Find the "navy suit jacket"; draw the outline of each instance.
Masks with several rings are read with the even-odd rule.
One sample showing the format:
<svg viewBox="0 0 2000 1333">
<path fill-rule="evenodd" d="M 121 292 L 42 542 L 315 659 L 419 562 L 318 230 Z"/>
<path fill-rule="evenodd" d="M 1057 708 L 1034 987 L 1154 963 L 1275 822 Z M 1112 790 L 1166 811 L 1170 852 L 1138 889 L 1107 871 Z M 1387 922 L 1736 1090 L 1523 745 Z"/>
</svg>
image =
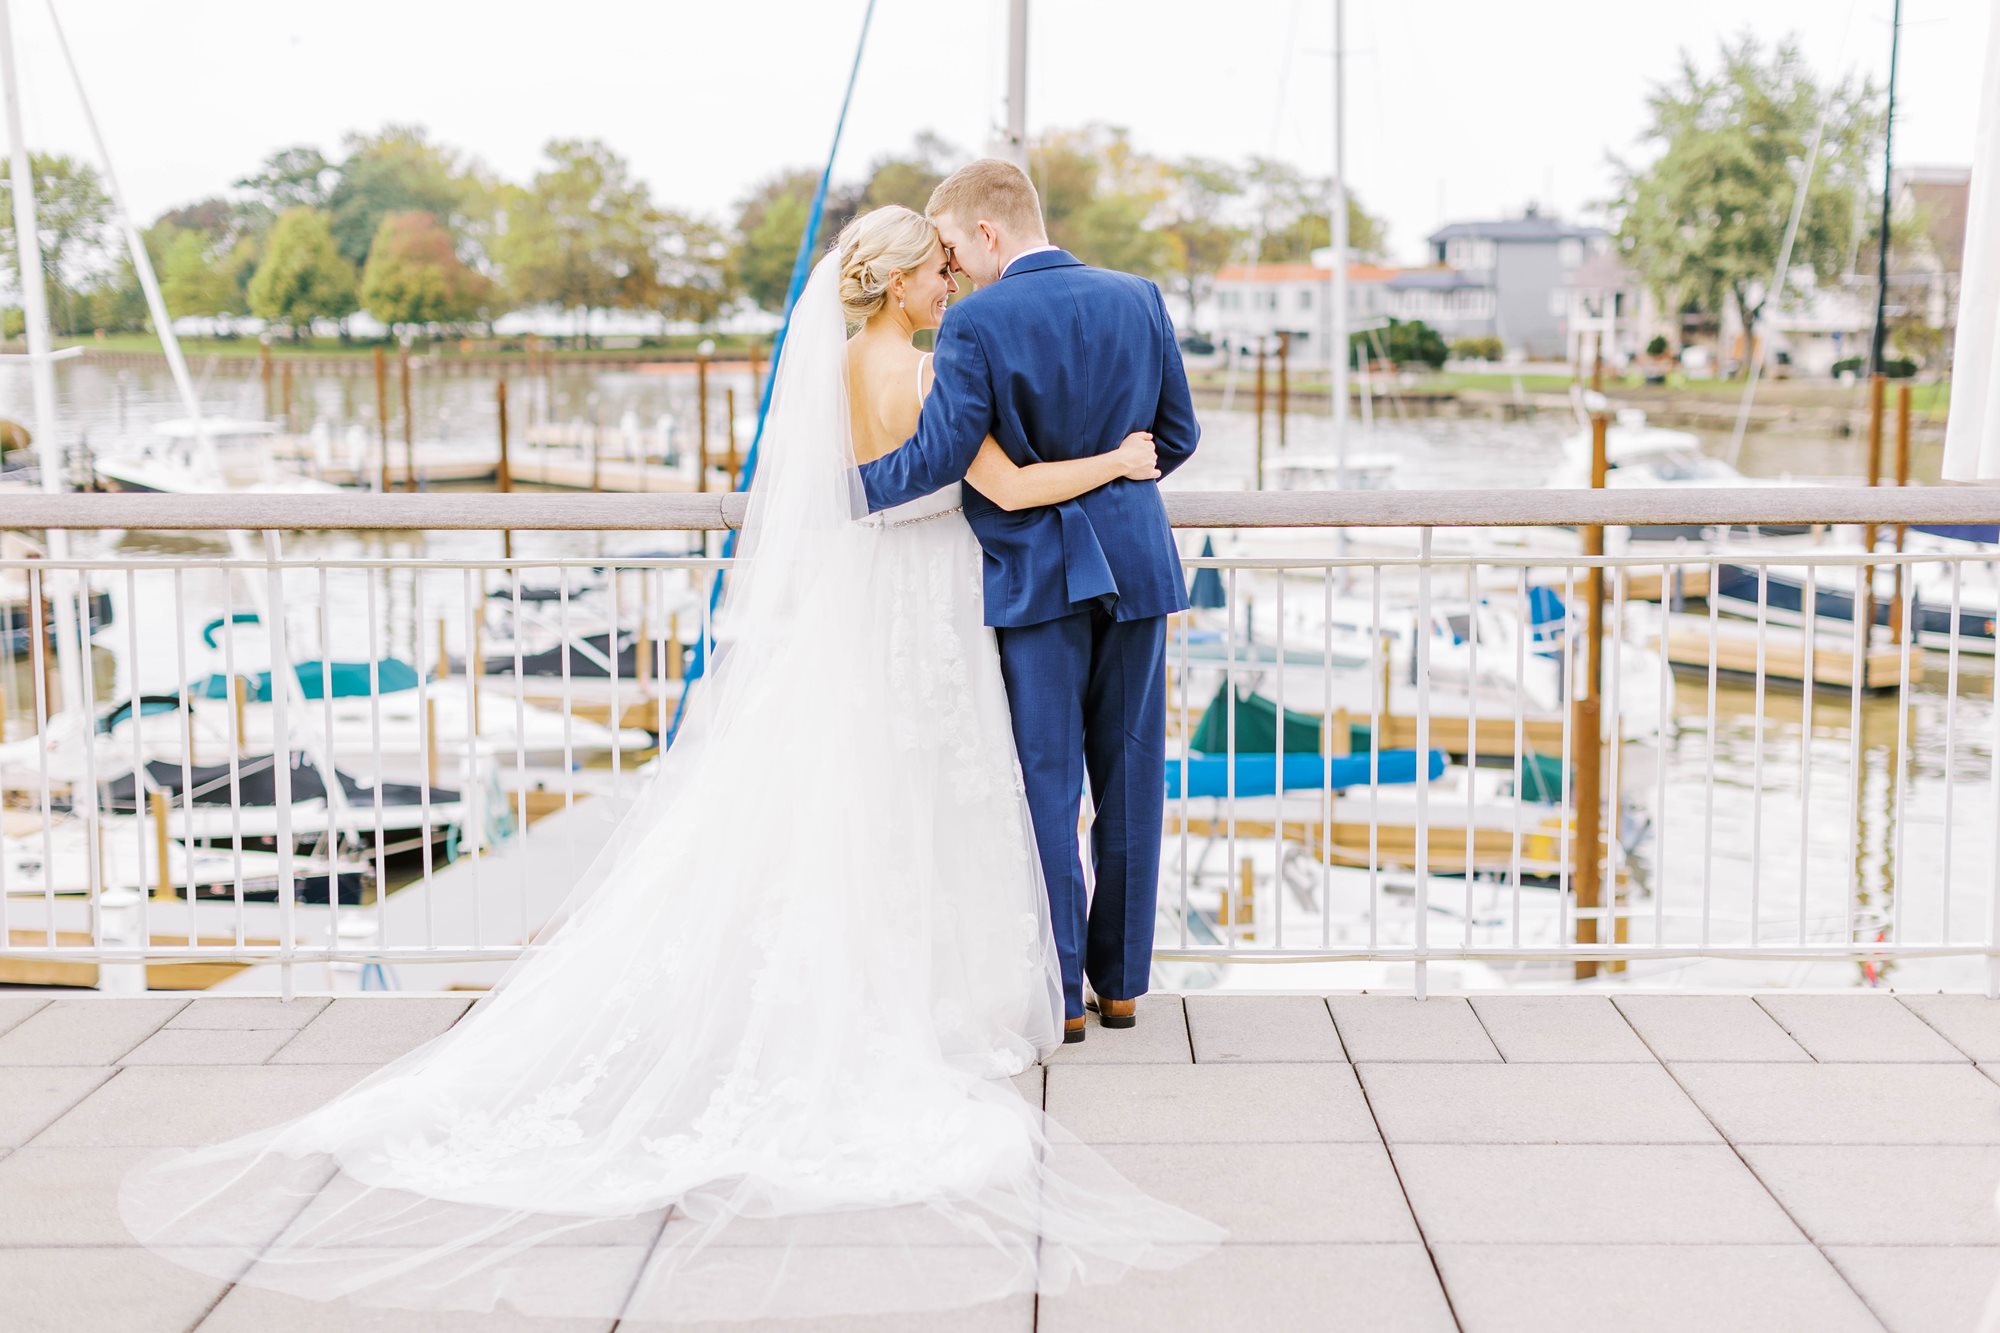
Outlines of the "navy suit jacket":
<svg viewBox="0 0 2000 1333">
<path fill-rule="evenodd" d="M 951 305 L 938 335 L 932 388 L 913 439 L 860 469 L 871 511 L 905 503 L 963 479 L 988 433 L 1018 466 L 1112 452 L 1131 431 L 1151 430 L 1163 475 L 1190 457 L 1200 436 L 1174 331 L 1157 285 L 1136 276 L 1090 267 L 1060 250 L 1023 256 L 996 282 Z M 965 514 L 984 551 L 985 617 L 991 627 L 1018 627 L 1043 623 L 1097 603 L 1123 621 L 1164 615 L 1188 607 L 1180 564 L 1156 482 L 1118 479 L 1067 502 L 1008 512 L 966 485 Z"/>
</svg>

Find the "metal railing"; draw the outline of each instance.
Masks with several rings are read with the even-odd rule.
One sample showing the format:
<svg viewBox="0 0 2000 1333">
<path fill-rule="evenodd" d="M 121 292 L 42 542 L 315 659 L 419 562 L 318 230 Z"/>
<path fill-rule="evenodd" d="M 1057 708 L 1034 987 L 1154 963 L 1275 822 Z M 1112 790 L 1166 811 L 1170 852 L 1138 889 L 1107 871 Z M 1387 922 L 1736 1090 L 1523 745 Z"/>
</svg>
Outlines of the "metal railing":
<svg viewBox="0 0 2000 1333">
<path fill-rule="evenodd" d="M 2000 717 L 1992 662 L 2000 551 L 1960 542 L 1865 552 L 1829 533 L 1839 525 L 1970 524 L 2000 518 L 2000 493 L 1971 489 L 1773 488 L 1725 490 L 1169 494 L 1176 527 L 1216 530 L 1227 550 L 1184 558 L 1200 604 L 1168 629 L 1169 757 L 1157 956 L 1164 967 L 1267 962 L 1406 964 L 1420 993 L 1430 964 L 1474 963 L 1545 979 L 1702 961 L 1884 969 L 1960 965 L 1941 984 L 2000 989 Z M 58 562 L 19 553 L 0 561 L 0 978 L 137 987 L 180 971 L 271 966 L 287 994 L 301 965 L 328 966 L 367 986 L 401 963 L 492 964 L 514 956 L 555 905 L 534 848 L 589 835 L 593 795 L 628 793 L 676 708 L 693 647 L 712 633 L 705 584 L 727 562 L 703 553 L 576 555 L 580 534 L 710 532 L 742 521 L 741 496 L 8 496 L 0 523 L 13 530 L 260 533 L 263 559 L 228 558 L 186 543 Z M 65 598 L 95 639 L 82 664 L 60 671 L 51 608 Z M 308 533 L 439 533 L 420 554 L 373 554 Z M 551 549 L 494 555 L 443 534 L 504 532 Z M 1595 524 L 1648 536 L 1594 557 L 1570 533 Z"/>
</svg>

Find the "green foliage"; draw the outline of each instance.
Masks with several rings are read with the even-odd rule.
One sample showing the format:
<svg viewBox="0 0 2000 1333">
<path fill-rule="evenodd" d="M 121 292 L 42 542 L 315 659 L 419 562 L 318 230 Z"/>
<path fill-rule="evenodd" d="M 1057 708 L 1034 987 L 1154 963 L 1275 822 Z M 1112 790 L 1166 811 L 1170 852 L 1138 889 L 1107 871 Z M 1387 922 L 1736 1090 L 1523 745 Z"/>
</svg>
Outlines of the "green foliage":
<svg viewBox="0 0 2000 1333">
<path fill-rule="evenodd" d="M 1051 130 L 1030 147 L 1030 174 L 1040 194 L 1050 240 L 1089 263 L 1159 280 L 1172 274 L 1175 255 L 1172 241 L 1152 225 L 1155 213 L 1165 201 L 1170 181 L 1161 165 L 1133 148 L 1124 129 L 1092 124 L 1079 130 Z"/>
<path fill-rule="evenodd" d="M 250 311 L 266 320 L 290 326 L 295 336 L 315 318 L 345 319 L 355 309 L 355 271 L 336 244 L 327 213 L 296 207 L 281 215 L 273 228 L 265 252 L 247 291 Z"/>
<path fill-rule="evenodd" d="M 1669 348 L 1669 343 L 1665 335 L 1655 335 L 1647 344 L 1645 350 L 1647 356 L 1656 358 L 1667 355 Z"/>
<path fill-rule="evenodd" d="M 1162 229 L 1172 244 L 1173 262 L 1183 293 L 1192 309 L 1204 303 L 1216 273 L 1239 251 L 1248 233 L 1225 218 L 1226 206 L 1242 194 L 1241 173 L 1227 163 L 1193 157 L 1169 167 L 1170 186 Z"/>
<path fill-rule="evenodd" d="M 1256 255 L 1259 263 L 1308 263 L 1313 251 L 1330 246 L 1332 185 L 1330 177 L 1310 177 L 1288 162 L 1254 157 L 1243 173 L 1244 188 L 1250 199 L 1253 217 L 1262 223 L 1262 240 Z M 1362 259 L 1380 259 L 1386 248 L 1386 223 L 1367 212 L 1350 184 L 1347 194 L 1349 250 Z"/>
<path fill-rule="evenodd" d="M 732 299 L 729 243 L 723 229 L 711 221 L 676 212 L 663 212 L 657 217 L 658 253 L 657 303 L 661 313 L 669 319 L 705 324 L 714 319 Z"/>
<path fill-rule="evenodd" d="M 326 206 L 331 214 L 331 229 L 343 257 L 357 268 L 363 265 L 384 217 L 393 212 L 424 212 L 453 224 L 473 189 L 456 152 L 431 142 L 422 127 L 390 124 L 376 135 L 350 135 L 345 143 L 349 153 L 338 169 L 338 178 L 326 195 Z M 310 166 L 309 158 L 300 167 Z"/>
<path fill-rule="evenodd" d="M 432 214 L 409 212 L 386 214 L 371 244 L 368 261 L 362 274 L 360 294 L 365 310 L 390 327 L 405 325 L 462 325 L 483 314 L 490 295 L 490 282 L 460 261 L 450 235 Z"/>
<path fill-rule="evenodd" d="M 1646 139 L 1660 146 L 1659 157 L 1641 168 L 1617 161 L 1621 192 L 1614 204 L 1621 253 L 1669 307 L 1719 319 L 1726 301 L 1733 301 L 1750 336 L 1773 294 L 1767 288 L 1778 258 L 1798 179 L 1822 106 L 1832 106 L 1792 257 L 1793 266 L 1809 268 L 1820 283 L 1832 283 L 1846 270 L 1855 235 L 1855 214 L 1868 195 L 1863 173 L 1867 155 L 1882 126 L 1876 95 L 1867 81 L 1822 90 L 1791 39 L 1767 51 L 1749 34 L 1722 48 L 1717 70 L 1705 72 L 1684 52 L 1678 78 L 1651 90 Z"/>
<path fill-rule="evenodd" d="M 660 274 L 655 241 L 659 218 L 645 184 L 633 176 L 627 163 L 599 140 L 555 140 L 544 148 L 548 163 L 526 187 L 505 191 L 506 228 L 493 241 L 494 258 L 506 275 L 509 299 L 518 304 L 549 304 L 584 313 L 596 309 L 652 309 L 660 297 Z"/>
<path fill-rule="evenodd" d="M 818 186 L 819 172 L 797 167 L 776 174 L 759 183 L 739 205 L 735 227 L 737 242 L 729 263 L 734 282 L 758 307 L 775 312 L 783 307 L 797 250 L 810 214 L 810 202 Z M 860 191 L 838 184 L 829 187 L 819 237 L 820 245 L 827 244 L 860 209 Z"/>
<path fill-rule="evenodd" d="M 1403 321 L 1390 317 L 1386 328 L 1376 331 L 1374 337 L 1379 339 L 1381 349 L 1390 361 L 1403 365 L 1422 364 L 1434 370 L 1440 368 L 1447 358 L 1448 350 L 1443 338 L 1437 331 L 1420 320 Z M 1350 347 L 1359 350 L 1361 355 L 1372 355 L 1375 351 L 1369 344 L 1370 334 L 1350 334 Z"/>
<path fill-rule="evenodd" d="M 30 168 L 34 181 L 38 236 L 47 288 L 50 319 L 58 332 L 73 333 L 93 327 L 87 291 L 94 276 L 103 267 L 111 217 L 110 199 L 95 168 L 67 155 L 31 153 Z M 11 196 L 7 207 L 0 209 L 0 260 L 10 275 L 19 271 Z M 0 182 L 11 183 L 11 162 L 0 162 Z"/>
<path fill-rule="evenodd" d="M 129 256 L 122 256 L 109 271 L 97 275 L 83 294 L 87 329 L 94 331 L 132 331 L 146 328 L 149 323 L 149 314 L 143 290 L 138 280 L 136 269 Z M 83 332 L 82 327 L 71 332 Z"/>
<path fill-rule="evenodd" d="M 171 316 L 241 314 L 248 310 L 243 291 L 225 257 L 216 256 L 212 240 L 197 230 L 155 227 L 155 232 L 166 230 L 167 238 L 156 264 L 162 295 Z"/>
<path fill-rule="evenodd" d="M 335 185 L 341 178 L 341 172 L 314 146 L 300 145 L 279 150 L 267 156 L 257 171 L 235 182 L 237 188 L 248 191 L 272 218 L 292 208 L 329 209 Z"/>
<path fill-rule="evenodd" d="M 1869 373 L 1870 358 L 1866 355 L 1840 359 L 1831 366 L 1830 373 L 1836 377 L 1848 373 L 1865 378 Z M 1913 378 L 1918 368 L 1916 361 L 1885 356 L 1883 364 L 1883 376 L 1888 379 Z"/>
<path fill-rule="evenodd" d="M 1498 337 L 1489 335 L 1457 339 L 1450 344 L 1451 359 L 1466 360 L 1500 361 L 1504 353 L 1504 346 Z"/>
<path fill-rule="evenodd" d="M 870 177 L 860 196 L 857 212 L 890 204 L 899 204 L 918 212 L 924 211 L 931 193 L 963 155 L 951 145 L 932 132 L 926 131 L 918 134 L 909 153 L 880 158 L 870 167 Z"/>
</svg>

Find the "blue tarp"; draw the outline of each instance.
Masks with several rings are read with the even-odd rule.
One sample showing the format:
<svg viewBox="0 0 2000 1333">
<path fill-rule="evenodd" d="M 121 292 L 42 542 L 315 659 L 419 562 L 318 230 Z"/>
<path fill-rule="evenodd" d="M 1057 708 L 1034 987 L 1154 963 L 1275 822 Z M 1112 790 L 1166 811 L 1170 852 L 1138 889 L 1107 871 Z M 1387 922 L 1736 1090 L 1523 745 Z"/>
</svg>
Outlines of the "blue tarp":
<svg viewBox="0 0 2000 1333">
<path fill-rule="evenodd" d="M 1371 756 L 1365 753 L 1324 759 L 1314 752 L 1284 755 L 1283 779 L 1285 791 L 1324 790 L 1329 784 L 1335 789 L 1366 785 L 1370 782 Z M 1269 753 L 1239 753 L 1235 758 L 1235 796 L 1246 798 L 1271 796 L 1277 794 L 1277 755 Z M 1195 798 L 1220 798 L 1229 795 L 1229 767 L 1224 754 L 1191 755 L 1186 764 L 1188 795 Z M 1417 778 L 1417 750 L 1386 750 L 1376 756 L 1379 784 L 1409 784 Z M 1166 789 L 1168 800 L 1180 798 L 1182 761 L 1170 757 L 1166 767 Z M 1448 759 L 1444 751 L 1431 750 L 1426 778 L 1435 779 L 1443 773 Z"/>
</svg>

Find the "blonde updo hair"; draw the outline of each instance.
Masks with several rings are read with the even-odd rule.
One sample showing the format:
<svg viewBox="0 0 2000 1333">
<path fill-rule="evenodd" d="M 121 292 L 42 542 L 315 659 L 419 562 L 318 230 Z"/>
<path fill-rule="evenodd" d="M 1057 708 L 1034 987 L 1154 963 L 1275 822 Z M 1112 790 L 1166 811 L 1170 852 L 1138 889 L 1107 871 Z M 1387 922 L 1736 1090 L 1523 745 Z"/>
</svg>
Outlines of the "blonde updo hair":
<svg viewBox="0 0 2000 1333">
<path fill-rule="evenodd" d="M 925 217 L 901 205 L 885 205 L 854 218 L 842 229 L 835 243 L 840 265 L 840 296 L 845 318 L 850 325 L 862 324 L 886 307 L 893 274 L 911 274 L 931 263 L 938 238 L 937 228 Z"/>
</svg>

